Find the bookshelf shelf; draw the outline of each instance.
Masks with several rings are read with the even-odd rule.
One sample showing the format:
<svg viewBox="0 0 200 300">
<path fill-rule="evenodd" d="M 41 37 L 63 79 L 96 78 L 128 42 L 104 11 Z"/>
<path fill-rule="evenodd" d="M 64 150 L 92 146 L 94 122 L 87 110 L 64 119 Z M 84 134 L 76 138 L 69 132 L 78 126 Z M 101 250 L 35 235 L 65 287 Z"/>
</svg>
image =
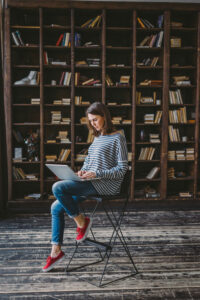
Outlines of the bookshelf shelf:
<svg viewBox="0 0 200 300">
<path fill-rule="evenodd" d="M 199 161 L 200 131 L 199 121 L 200 101 L 200 26 L 200 5 L 193 5 L 148 3 L 90 3 L 90 8 L 86 2 L 62 1 L 35 3 L 27 2 L 23 9 L 21 1 L 8 0 L 5 27 L 5 55 L 4 59 L 5 71 L 5 107 L 8 113 L 6 118 L 8 153 L 9 201 L 29 204 L 28 193 L 41 193 L 40 203 L 48 203 L 52 185 L 56 181 L 45 166 L 47 156 L 53 155 L 54 164 L 67 164 L 76 170 L 80 169 L 84 159 L 80 160 L 78 154 L 85 154 L 91 142 L 86 123 L 81 125 L 80 121 L 89 105 L 95 101 L 101 101 L 107 105 L 113 118 L 120 117 L 120 122 L 114 125 L 117 130 L 123 129 L 127 142 L 129 157 L 129 166 L 132 171 L 131 186 L 131 199 L 136 201 L 145 200 L 168 200 L 189 199 L 180 193 L 188 191 L 194 199 L 199 199 L 200 191 Z M 17 148 L 22 148 L 23 156 L 27 151 L 24 141 L 30 134 L 39 134 L 37 161 L 13 161 Z M 39 85 L 14 85 L 15 82 L 26 77 L 32 71 L 39 72 Z M 14 168 L 21 168 L 26 174 L 31 173 L 38 174 L 40 180 L 16 180 L 13 176 Z M 169 118 L 170 111 L 177 115 L 184 110 L 186 115 L 183 123 L 171 123 L 175 118 Z M 189 160 L 168 160 L 169 151 L 175 151 L 177 157 L 193 158 Z M 100 80 L 100 85 L 80 85 L 91 77 Z M 71 73 L 68 85 L 59 85 L 64 72 Z M 70 150 L 69 156 L 65 161 L 59 162 L 59 155 L 66 150 Z M 84 23 L 91 19 L 95 20 L 100 15 L 100 21 L 89 28 Z M 121 76 L 127 76 L 129 80 L 127 85 L 121 85 Z M 191 82 L 175 84 L 179 76 Z M 156 171 L 155 178 L 147 179 L 146 175 Z M 59 134 L 64 135 L 64 142 L 58 141 Z M 67 118 L 66 124 L 61 124 L 61 118 Z M 168 178 L 168 173 L 175 174 L 173 179 Z M 70 105 L 65 104 L 64 99 L 70 100 Z M 108 76 L 114 84 L 109 86 Z M 139 159 L 151 156 L 151 160 Z M 67 43 L 67 36 L 70 36 L 70 44 Z M 144 22 L 143 27 L 137 18 Z M 179 173 L 186 175 L 177 178 Z M 38 202 L 34 198 L 30 203 Z M 23 43 L 18 40 L 20 35 Z"/>
</svg>

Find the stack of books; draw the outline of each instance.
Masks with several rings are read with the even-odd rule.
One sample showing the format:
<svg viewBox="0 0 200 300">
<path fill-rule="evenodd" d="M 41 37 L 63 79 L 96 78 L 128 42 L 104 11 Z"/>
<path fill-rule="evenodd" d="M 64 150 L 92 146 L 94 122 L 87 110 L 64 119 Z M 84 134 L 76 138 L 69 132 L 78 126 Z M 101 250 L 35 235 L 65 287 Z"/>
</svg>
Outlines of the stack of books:
<svg viewBox="0 0 200 300">
<path fill-rule="evenodd" d="M 185 85 L 189 86 L 187 85 L 191 85 L 191 82 L 189 77 L 187 76 L 173 76 L 174 84 L 180 86 Z"/>
<path fill-rule="evenodd" d="M 46 162 L 55 162 L 57 159 L 57 155 L 45 155 Z"/>
<path fill-rule="evenodd" d="M 128 75 L 123 75 L 121 76 L 120 77 L 120 81 L 116 83 L 116 86 L 128 86 L 130 82 L 130 76 Z"/>
<path fill-rule="evenodd" d="M 59 130 L 58 135 L 56 138 L 58 141 L 59 142 L 62 144 L 67 143 L 71 143 L 71 142 L 67 136 L 68 136 L 68 131 L 60 131 Z"/>
<path fill-rule="evenodd" d="M 176 160 L 185 160 L 186 159 L 185 154 L 185 150 L 177 150 L 175 151 L 176 153 Z"/>
<path fill-rule="evenodd" d="M 51 111 L 51 123 L 54 124 L 60 124 L 61 122 L 62 116 L 61 115 L 61 111 Z"/>
<path fill-rule="evenodd" d="M 172 179 L 176 178 L 175 175 L 175 171 L 174 167 L 170 167 L 169 169 L 168 167 L 168 179 Z"/>
<path fill-rule="evenodd" d="M 115 124 L 120 124 L 122 120 L 122 117 L 113 117 L 112 119 L 112 123 Z"/>
<path fill-rule="evenodd" d="M 125 120 L 122 120 L 122 124 L 132 124 L 132 120 L 127 119 L 123 119 Z"/>
<path fill-rule="evenodd" d="M 149 80 L 147 79 L 141 82 L 140 83 L 141 86 L 162 86 L 163 81 L 161 80 Z"/>
<path fill-rule="evenodd" d="M 87 124 L 88 122 L 87 121 L 87 117 L 81 117 L 80 119 L 80 123 L 83 124 Z"/>
<path fill-rule="evenodd" d="M 177 47 L 181 47 L 181 38 L 176 37 L 172 37 L 171 39 L 170 37 L 170 44 L 172 48 L 175 47 L 173 48 Z"/>
<path fill-rule="evenodd" d="M 193 195 L 193 193 L 191 192 L 179 192 L 179 197 L 184 198 L 191 198 Z"/>
<path fill-rule="evenodd" d="M 144 117 L 144 123 L 147 124 L 153 124 L 154 122 L 154 113 L 152 114 L 145 114 Z"/>
<path fill-rule="evenodd" d="M 195 156 L 194 158 L 194 148 L 186 148 L 186 160 L 194 160 Z"/>
<path fill-rule="evenodd" d="M 40 104 L 40 98 L 31 98 L 31 104 L 38 105 Z"/>
<path fill-rule="evenodd" d="M 69 98 L 63 98 L 59 100 L 53 100 L 53 104 L 56 105 L 70 105 L 71 101 L 71 99 Z"/>
<path fill-rule="evenodd" d="M 155 133 L 150 133 L 149 135 L 149 139 L 150 143 L 160 143 L 160 141 L 159 134 Z"/>
<path fill-rule="evenodd" d="M 100 58 L 88 58 L 86 59 L 88 66 L 96 67 L 99 67 L 100 65 Z"/>
<path fill-rule="evenodd" d="M 175 150 L 169 150 L 168 153 L 168 160 L 172 161 L 176 160 L 176 154 Z"/>
</svg>

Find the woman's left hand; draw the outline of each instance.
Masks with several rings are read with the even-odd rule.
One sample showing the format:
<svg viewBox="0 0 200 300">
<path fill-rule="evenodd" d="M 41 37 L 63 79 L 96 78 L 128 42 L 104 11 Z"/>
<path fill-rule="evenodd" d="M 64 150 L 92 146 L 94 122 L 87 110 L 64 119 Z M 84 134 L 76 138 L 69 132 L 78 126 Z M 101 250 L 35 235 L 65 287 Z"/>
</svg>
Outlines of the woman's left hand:
<svg viewBox="0 0 200 300">
<path fill-rule="evenodd" d="M 87 171 L 80 177 L 83 179 L 95 178 L 96 177 L 96 173 L 95 172 Z"/>
</svg>

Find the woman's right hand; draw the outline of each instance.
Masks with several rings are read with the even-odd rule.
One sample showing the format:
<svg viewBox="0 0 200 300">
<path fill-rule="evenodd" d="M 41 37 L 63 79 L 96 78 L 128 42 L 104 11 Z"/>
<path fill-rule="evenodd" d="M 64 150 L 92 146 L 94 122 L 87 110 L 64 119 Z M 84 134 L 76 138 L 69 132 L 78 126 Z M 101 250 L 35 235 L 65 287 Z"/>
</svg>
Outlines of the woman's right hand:
<svg viewBox="0 0 200 300">
<path fill-rule="evenodd" d="M 81 170 L 77 172 L 77 174 L 79 177 L 83 176 L 86 172 L 87 171 Z"/>
</svg>

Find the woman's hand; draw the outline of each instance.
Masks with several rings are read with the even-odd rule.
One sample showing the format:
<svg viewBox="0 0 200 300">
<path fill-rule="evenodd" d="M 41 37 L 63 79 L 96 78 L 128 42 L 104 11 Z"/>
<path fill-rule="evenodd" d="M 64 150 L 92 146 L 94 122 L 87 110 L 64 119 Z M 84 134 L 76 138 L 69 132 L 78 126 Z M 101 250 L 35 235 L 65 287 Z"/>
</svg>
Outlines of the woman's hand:
<svg viewBox="0 0 200 300">
<path fill-rule="evenodd" d="M 82 175 L 81 176 L 82 179 L 85 179 L 96 178 L 96 173 L 94 172 L 88 171 L 84 171 L 84 174 Z"/>
<path fill-rule="evenodd" d="M 82 177 L 86 172 L 87 171 L 81 170 L 76 173 L 79 177 Z"/>
</svg>

